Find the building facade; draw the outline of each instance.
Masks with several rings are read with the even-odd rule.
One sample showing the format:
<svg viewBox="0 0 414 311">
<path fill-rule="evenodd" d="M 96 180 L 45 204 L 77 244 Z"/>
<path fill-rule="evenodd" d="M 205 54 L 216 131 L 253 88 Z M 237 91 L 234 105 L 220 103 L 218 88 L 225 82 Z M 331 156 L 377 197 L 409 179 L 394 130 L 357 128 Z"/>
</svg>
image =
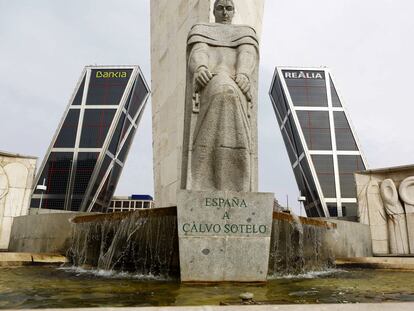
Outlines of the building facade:
<svg viewBox="0 0 414 311">
<path fill-rule="evenodd" d="M 348 116 L 334 83 L 330 70 L 326 68 L 321 69 L 277 67 L 275 72 L 270 91 L 270 95 L 276 116 L 301 195 L 305 197 L 304 205 L 308 217 L 342 217 L 356 221 L 358 215 L 356 188 L 354 178 L 354 172 L 366 169 L 366 162 L 360 150 L 354 131 L 350 125 Z"/>
<path fill-rule="evenodd" d="M 138 66 L 88 66 L 83 71 L 80 79 L 49 148 L 35 181 L 30 207 L 47 209 L 90 212 L 95 211 L 106 211 L 114 192 L 137 128 L 143 113 L 149 93 L 149 88 Z"/>
<path fill-rule="evenodd" d="M 143 209 L 152 208 L 154 207 L 154 204 L 153 199 L 135 198 L 132 196 L 114 196 L 111 201 L 109 207 L 107 211 L 108 213 L 119 212 L 125 212 Z"/>
</svg>

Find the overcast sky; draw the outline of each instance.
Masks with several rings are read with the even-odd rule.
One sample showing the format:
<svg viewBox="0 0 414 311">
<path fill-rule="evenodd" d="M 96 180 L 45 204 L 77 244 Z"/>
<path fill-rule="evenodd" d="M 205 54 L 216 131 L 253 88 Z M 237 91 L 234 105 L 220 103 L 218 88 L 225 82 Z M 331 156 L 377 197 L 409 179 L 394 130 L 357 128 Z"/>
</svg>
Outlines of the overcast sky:
<svg viewBox="0 0 414 311">
<path fill-rule="evenodd" d="M 412 94 L 414 78 L 414 18 L 414 1 L 408 0 L 266 0 L 261 50 L 259 110 L 259 191 L 273 192 L 284 206 L 289 195 L 289 205 L 298 212 L 298 191 L 268 94 L 275 65 L 316 67 L 325 66 L 331 68 L 340 94 L 348 111 L 370 168 L 413 164 L 414 148 L 412 141 L 414 112 Z M 139 64 L 150 83 L 149 0 L 0 0 L 0 150 L 38 156 L 41 163 L 84 65 Z M 117 190 L 118 195 L 137 193 L 153 194 L 151 108 L 149 102 L 132 147 Z"/>
</svg>

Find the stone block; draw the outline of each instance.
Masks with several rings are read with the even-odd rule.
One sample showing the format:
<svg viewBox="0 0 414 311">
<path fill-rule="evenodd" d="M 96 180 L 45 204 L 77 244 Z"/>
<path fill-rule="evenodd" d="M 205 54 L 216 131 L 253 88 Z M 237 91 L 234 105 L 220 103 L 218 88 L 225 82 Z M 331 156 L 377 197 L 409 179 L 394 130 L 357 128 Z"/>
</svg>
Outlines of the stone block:
<svg viewBox="0 0 414 311">
<path fill-rule="evenodd" d="M 414 254 L 414 213 L 407 213 L 406 216 L 407 224 L 408 238 L 409 242 L 410 254 Z"/>
<path fill-rule="evenodd" d="M 374 240 L 373 238 L 372 243 L 373 255 L 385 254 L 389 254 L 389 245 L 388 240 Z"/>
<path fill-rule="evenodd" d="M 23 210 L 27 210 L 27 206 L 24 206 L 25 193 L 25 189 L 17 188 L 10 188 L 7 196 L 5 202 L 5 206 L 4 217 L 14 216 L 12 217 L 24 215 L 23 214 Z M 28 205 L 28 202 L 25 203 Z"/>
<path fill-rule="evenodd" d="M 179 190 L 177 199 L 178 203 L 177 210 L 181 273 L 181 281 L 186 282 L 211 282 L 230 281 L 247 282 L 266 281 L 268 267 L 274 195 L 270 193 L 248 193 L 217 191 L 195 191 Z"/>
<path fill-rule="evenodd" d="M 11 217 L 3 217 L 2 222 L 0 222 L 1 226 L 0 235 L 0 249 L 4 249 L 2 250 L 8 249 L 9 242 L 11 231 L 13 220 L 13 218 Z"/>
<path fill-rule="evenodd" d="M 26 188 L 27 180 L 29 173 L 28 169 L 22 164 L 17 162 L 13 163 L 12 163 L 5 165 L 4 169 L 8 176 L 9 186 L 9 187 L 14 188 Z"/>
</svg>

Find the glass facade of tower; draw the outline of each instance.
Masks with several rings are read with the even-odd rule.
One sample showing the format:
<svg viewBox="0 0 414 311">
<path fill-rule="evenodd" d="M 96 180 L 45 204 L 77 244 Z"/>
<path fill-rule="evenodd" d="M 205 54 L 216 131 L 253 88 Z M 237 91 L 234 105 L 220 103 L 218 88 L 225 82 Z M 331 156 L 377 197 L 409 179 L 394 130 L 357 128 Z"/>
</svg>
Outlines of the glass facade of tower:
<svg viewBox="0 0 414 311">
<path fill-rule="evenodd" d="M 142 116 L 149 93 L 149 89 L 138 66 L 110 67 L 91 66 L 85 68 L 78 84 L 66 110 L 37 176 L 31 200 L 31 208 L 55 209 L 59 210 L 97 212 L 106 211 L 114 192 L 136 130 Z M 38 189 L 38 185 L 47 186 L 45 191 Z"/>
<path fill-rule="evenodd" d="M 354 178 L 354 172 L 366 169 L 365 161 L 361 153 L 352 128 L 348 122 L 348 118 L 336 89 L 329 69 L 278 68 L 275 72 L 270 94 L 276 116 L 299 189 L 301 193 L 306 199 L 304 205 L 308 217 L 345 217 L 349 219 L 356 219 L 357 211 L 356 188 Z"/>
</svg>

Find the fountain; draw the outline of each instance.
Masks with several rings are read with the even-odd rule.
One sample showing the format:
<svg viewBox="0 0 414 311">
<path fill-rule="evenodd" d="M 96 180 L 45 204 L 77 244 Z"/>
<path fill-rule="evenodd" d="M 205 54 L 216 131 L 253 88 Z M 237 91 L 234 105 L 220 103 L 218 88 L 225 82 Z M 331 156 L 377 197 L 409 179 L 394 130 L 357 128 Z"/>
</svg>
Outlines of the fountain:
<svg viewBox="0 0 414 311">
<path fill-rule="evenodd" d="M 83 216 L 78 216 L 72 219 L 72 243 L 66 255 L 74 265 L 80 267 L 94 268 L 98 270 L 132 272 L 136 274 L 160 276 L 167 277 L 177 275 L 179 270 L 178 263 L 178 246 L 176 213 L 174 208 L 154 209 L 131 212 Z"/>
<path fill-rule="evenodd" d="M 166 278 L 179 278 L 179 261 L 176 208 L 157 208 L 132 212 L 78 216 L 72 218 L 72 243 L 67 252 L 67 256 L 73 266 L 89 269 L 124 272 L 143 275 L 158 276 Z M 334 267 L 334 254 L 327 241 L 334 238 L 336 225 L 325 221 L 300 217 L 293 214 L 281 212 L 274 212 L 270 246 L 269 267 L 268 278 L 277 277 L 285 275 L 297 275 L 315 271 L 322 271 Z"/>
</svg>

